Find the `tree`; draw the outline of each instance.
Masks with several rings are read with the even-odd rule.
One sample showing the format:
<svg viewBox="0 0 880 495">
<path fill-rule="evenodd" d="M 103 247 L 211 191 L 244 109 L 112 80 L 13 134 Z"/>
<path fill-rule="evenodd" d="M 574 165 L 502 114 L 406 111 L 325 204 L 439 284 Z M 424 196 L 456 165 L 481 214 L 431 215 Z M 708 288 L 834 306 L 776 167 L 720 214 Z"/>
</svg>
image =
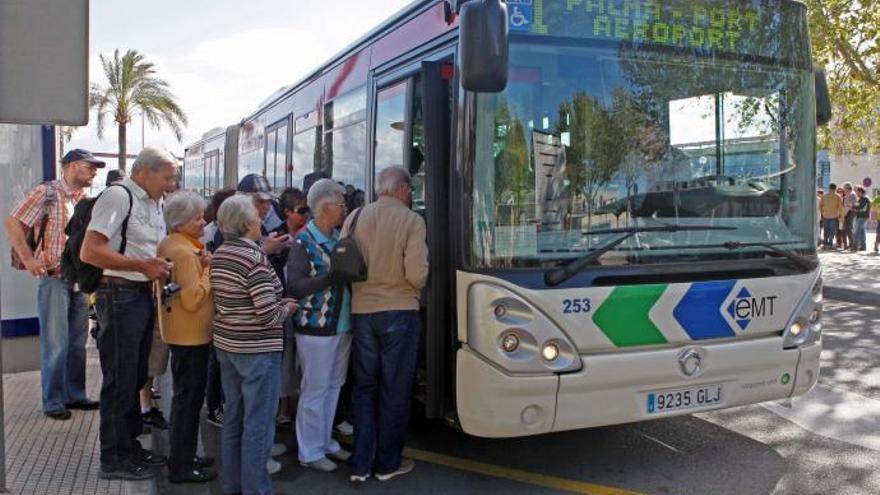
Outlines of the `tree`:
<svg viewBox="0 0 880 495">
<path fill-rule="evenodd" d="M 880 152 L 880 0 L 807 0 L 815 61 L 827 71 L 834 113 L 832 124 L 820 131 L 821 146 L 830 149 L 836 154 L 871 152 Z"/>
<path fill-rule="evenodd" d="M 78 127 L 66 126 L 57 126 L 57 131 L 59 138 L 60 155 L 64 156 L 66 144 L 70 142 L 72 135 Z"/>
<path fill-rule="evenodd" d="M 107 118 L 112 118 L 118 128 L 119 154 L 119 168 L 125 170 L 127 150 L 126 130 L 134 115 L 141 113 L 153 128 L 159 129 L 164 125 L 171 129 L 178 141 L 182 140 L 182 126 L 187 125 L 187 116 L 178 104 L 167 82 L 157 76 L 154 64 L 147 62 L 145 56 L 134 50 L 128 50 L 121 57 L 118 48 L 111 58 L 100 56 L 105 76 L 108 82 L 106 87 L 93 82 L 90 92 L 90 105 L 96 114 L 98 137 L 102 139 Z"/>
</svg>

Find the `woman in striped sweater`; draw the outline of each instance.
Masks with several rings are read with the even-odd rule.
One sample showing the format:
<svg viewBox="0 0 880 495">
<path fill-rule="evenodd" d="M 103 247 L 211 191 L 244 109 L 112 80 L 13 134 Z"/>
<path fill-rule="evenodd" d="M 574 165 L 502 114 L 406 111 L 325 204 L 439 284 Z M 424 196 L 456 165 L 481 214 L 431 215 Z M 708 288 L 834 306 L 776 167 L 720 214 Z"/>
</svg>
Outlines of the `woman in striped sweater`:
<svg viewBox="0 0 880 495">
<path fill-rule="evenodd" d="M 279 397 L 280 373 L 283 345 L 283 322 L 298 308 L 294 300 L 282 298 L 282 286 L 258 242 L 261 235 L 261 220 L 250 196 L 237 195 L 224 202 L 217 213 L 218 227 L 227 240 L 214 254 L 211 264 L 211 285 L 214 291 L 216 311 L 213 326 L 213 334 L 225 397 L 224 419 L 221 444 L 221 477 L 223 493 L 272 494 L 272 484 L 266 466 L 274 436 L 274 417 Z"/>
</svg>

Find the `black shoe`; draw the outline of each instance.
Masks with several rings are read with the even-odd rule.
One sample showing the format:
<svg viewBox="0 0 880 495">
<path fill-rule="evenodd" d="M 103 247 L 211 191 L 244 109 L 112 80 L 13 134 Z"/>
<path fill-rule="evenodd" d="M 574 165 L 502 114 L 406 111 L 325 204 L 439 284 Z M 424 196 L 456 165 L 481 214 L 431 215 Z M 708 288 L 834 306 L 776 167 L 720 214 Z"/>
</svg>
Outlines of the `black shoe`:
<svg viewBox="0 0 880 495">
<path fill-rule="evenodd" d="M 99 474 L 99 478 L 107 480 L 119 480 L 140 481 L 150 479 L 156 476 L 156 473 L 143 464 L 134 464 L 130 462 L 126 462 L 116 467 L 110 468 L 101 467 Z"/>
<path fill-rule="evenodd" d="M 66 408 L 73 410 L 95 410 L 99 409 L 100 402 L 90 399 L 86 399 L 81 401 L 66 404 Z"/>
<path fill-rule="evenodd" d="M 142 414 L 142 422 L 147 425 L 163 430 L 168 430 L 168 424 L 160 410 L 156 408 L 152 408 L 147 412 Z"/>
<path fill-rule="evenodd" d="M 135 456 L 137 462 L 152 468 L 165 466 L 168 462 L 167 457 L 152 451 L 145 449 L 140 449 Z"/>
<path fill-rule="evenodd" d="M 193 465 L 198 468 L 202 468 L 202 469 L 211 467 L 215 465 L 215 459 L 211 457 L 196 457 L 193 461 Z"/>
<path fill-rule="evenodd" d="M 71 419 L 72 414 L 69 410 L 65 408 L 44 412 L 45 415 L 50 418 L 56 420 L 60 420 L 62 421 Z"/>
<path fill-rule="evenodd" d="M 206 419 L 209 424 L 218 428 L 222 428 L 223 418 L 223 412 L 222 408 L 218 408 L 211 411 L 209 411 Z"/>
<path fill-rule="evenodd" d="M 188 471 L 177 473 L 169 473 L 169 481 L 172 483 L 200 483 L 209 482 L 217 478 L 217 473 L 205 470 L 197 467 Z"/>
</svg>

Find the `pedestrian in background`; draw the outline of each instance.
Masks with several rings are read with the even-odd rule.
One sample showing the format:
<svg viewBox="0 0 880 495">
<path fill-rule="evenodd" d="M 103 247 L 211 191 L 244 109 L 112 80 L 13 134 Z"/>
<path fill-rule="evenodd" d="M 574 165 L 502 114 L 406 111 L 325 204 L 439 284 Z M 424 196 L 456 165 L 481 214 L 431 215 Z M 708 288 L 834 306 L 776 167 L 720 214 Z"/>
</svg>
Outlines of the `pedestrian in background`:
<svg viewBox="0 0 880 495">
<path fill-rule="evenodd" d="M 292 246 L 287 266 L 288 281 L 287 294 L 299 300 L 299 307 L 293 318 L 298 362 L 302 371 L 299 400 L 296 417 L 296 433 L 300 464 L 324 472 L 334 472 L 339 466 L 333 461 L 346 462 L 350 456 L 332 436 L 335 415 L 340 392 L 347 375 L 351 345 L 351 295 L 348 287 L 333 280 L 331 276 L 330 256 L 339 239 L 339 230 L 346 216 L 345 188 L 328 179 L 321 179 L 313 184 L 308 193 L 308 206 L 315 216 L 296 237 L 296 243 Z"/>
<path fill-rule="evenodd" d="M 843 186 L 844 191 L 843 195 L 844 213 L 844 235 L 846 239 L 845 248 L 855 251 L 856 245 L 854 241 L 855 221 L 856 214 L 855 209 L 858 199 L 851 183 L 847 182 Z"/>
<path fill-rule="evenodd" d="M 854 204 L 853 210 L 854 218 L 854 237 L 852 245 L 852 251 L 866 251 L 866 226 L 870 213 L 870 202 L 866 195 L 865 189 L 861 186 L 857 186 L 855 190 L 857 198 Z"/>
<path fill-rule="evenodd" d="M 351 232 L 361 250 L 368 268 L 368 281 L 353 284 L 352 311 L 353 316 L 354 416 L 354 444 L 350 481 L 363 482 L 372 474 L 382 481 L 410 472 L 414 466 L 414 461 L 401 457 L 409 423 L 411 390 L 414 378 L 421 330 L 419 298 L 428 276 L 428 255 L 425 223 L 421 216 L 412 211 L 412 189 L 410 174 L 403 167 L 388 167 L 379 174 L 377 192 L 380 199 L 347 218 L 342 236 Z"/>
<path fill-rule="evenodd" d="M 272 494 L 272 484 L 267 467 L 275 431 L 275 417 L 279 396 L 283 342 L 283 323 L 296 309 L 296 302 L 282 298 L 282 286 L 260 245 L 262 220 L 250 196 L 236 195 L 226 200 L 218 210 L 217 221 L 225 241 L 214 253 L 210 268 L 216 310 L 213 327 L 213 339 L 220 368 L 225 399 L 221 446 L 221 477 L 223 493 Z"/>
<path fill-rule="evenodd" d="M 175 283 L 179 292 L 171 293 L 158 286 L 159 320 L 162 339 L 169 347 L 174 392 L 171 409 L 171 423 L 169 435 L 170 452 L 168 468 L 170 481 L 174 483 L 211 481 L 216 478 L 216 473 L 205 469 L 214 464 L 213 459 L 196 457 L 198 440 L 200 410 L 205 397 L 211 328 L 214 312 L 209 266 L 211 258 L 200 239 L 203 234 L 206 202 L 198 195 L 190 191 L 173 194 L 164 205 L 164 217 L 171 233 L 159 244 L 158 255 L 174 264 L 168 283 Z M 175 286 L 165 286 L 174 291 Z"/>
<path fill-rule="evenodd" d="M 161 199 L 177 176 L 178 162 L 169 152 L 148 146 L 140 152 L 132 167 L 131 176 L 104 191 L 96 201 L 83 243 L 80 256 L 83 262 L 104 269 L 97 291 L 97 309 L 101 330 L 98 336 L 98 347 L 103 377 L 100 405 L 100 439 L 101 479 L 143 480 L 156 475 L 150 468 L 165 466 L 167 458 L 142 448 L 136 437 L 143 432 L 137 392 L 146 384 L 154 321 L 156 315 L 153 294 L 153 281 L 166 278 L 171 271 L 171 264 L 157 256 L 158 244 L 165 235 L 166 228 L 161 208 Z M 120 252 L 123 235 L 123 222 L 128 219 L 125 235 L 127 240 L 124 252 Z"/>
<path fill-rule="evenodd" d="M 831 184 L 828 193 L 822 195 L 819 205 L 823 224 L 823 247 L 826 249 L 832 249 L 838 230 L 839 220 L 842 215 L 843 208 L 842 199 L 836 192 L 837 189 L 835 184 Z"/>
<path fill-rule="evenodd" d="M 86 197 L 86 188 L 90 187 L 97 173 L 106 164 L 84 149 L 73 149 L 62 158 L 62 178 L 37 185 L 4 222 L 10 244 L 27 271 L 38 279 L 38 316 L 40 328 L 40 359 L 43 412 L 47 417 L 58 420 L 71 419 L 70 409 L 96 410 L 99 403 L 87 397 L 85 388 L 86 366 L 86 344 L 88 328 L 88 297 L 72 282 L 61 277 L 61 258 L 67 238 L 64 230 L 76 204 Z M 27 242 L 26 229 L 34 229 L 36 245 L 32 247 Z"/>
</svg>

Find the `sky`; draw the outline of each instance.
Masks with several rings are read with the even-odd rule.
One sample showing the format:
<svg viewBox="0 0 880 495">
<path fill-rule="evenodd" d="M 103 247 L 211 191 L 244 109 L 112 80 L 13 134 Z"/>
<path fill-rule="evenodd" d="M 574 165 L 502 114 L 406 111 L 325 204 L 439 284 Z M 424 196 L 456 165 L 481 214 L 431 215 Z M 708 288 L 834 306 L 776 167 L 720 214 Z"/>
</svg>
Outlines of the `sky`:
<svg viewBox="0 0 880 495">
<path fill-rule="evenodd" d="M 106 86 L 99 55 L 112 56 L 114 50 L 136 49 L 154 63 L 159 76 L 167 81 L 190 120 L 180 143 L 169 130 L 155 130 L 145 123 L 144 145 L 163 146 L 181 157 L 186 145 L 197 140 L 207 131 L 237 122 L 257 107 L 260 102 L 281 87 L 296 82 L 348 45 L 413 1 L 409 0 L 191 0 L 153 0 L 149 2 L 131 2 L 124 0 L 92 0 L 90 8 L 90 80 Z M 92 112 L 89 125 L 76 130 L 67 148 L 80 147 L 96 152 L 118 152 L 117 127 L 109 120 L 103 138 L 98 138 Z M 128 128 L 128 152 L 135 155 L 142 147 L 141 119 L 135 116 Z M 111 161 L 108 168 L 117 168 Z"/>
</svg>

